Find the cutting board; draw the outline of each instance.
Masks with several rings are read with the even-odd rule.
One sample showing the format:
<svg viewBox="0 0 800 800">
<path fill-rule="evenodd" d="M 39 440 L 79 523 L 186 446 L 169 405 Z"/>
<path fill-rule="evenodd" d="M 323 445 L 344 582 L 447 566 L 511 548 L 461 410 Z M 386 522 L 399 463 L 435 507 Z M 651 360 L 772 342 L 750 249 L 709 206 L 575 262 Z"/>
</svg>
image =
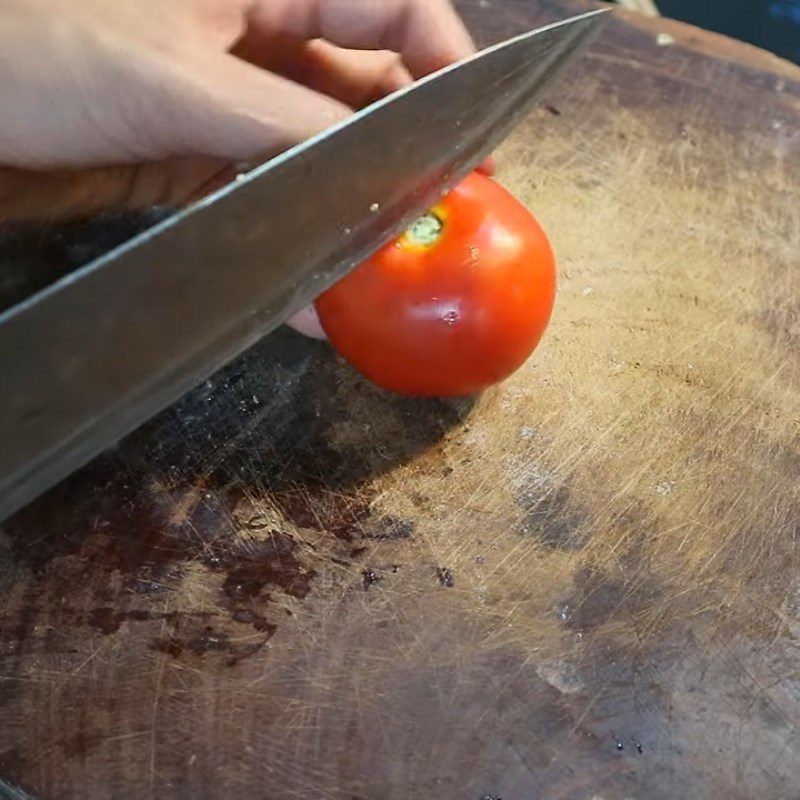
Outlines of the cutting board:
<svg viewBox="0 0 800 800">
<path fill-rule="evenodd" d="M 472 401 L 411 401 L 381 393 L 337 360 L 327 346 L 283 332 L 268 338 L 188 397 L 4 525 L 0 545 L 0 774 L 38 798 L 230 798 L 376 800 L 797 798 L 800 791 L 800 705 L 800 400 L 800 70 L 762 52 L 676 23 L 618 12 L 604 34 L 499 154 L 499 179 L 533 210 L 549 232 L 560 262 L 560 292 L 551 330 L 534 358 L 507 383 Z M 49 230 L 4 252 L 39 276 L 127 229 L 114 220 Z M 579 2 L 466 1 L 459 6 L 484 44 L 587 7 Z"/>
</svg>

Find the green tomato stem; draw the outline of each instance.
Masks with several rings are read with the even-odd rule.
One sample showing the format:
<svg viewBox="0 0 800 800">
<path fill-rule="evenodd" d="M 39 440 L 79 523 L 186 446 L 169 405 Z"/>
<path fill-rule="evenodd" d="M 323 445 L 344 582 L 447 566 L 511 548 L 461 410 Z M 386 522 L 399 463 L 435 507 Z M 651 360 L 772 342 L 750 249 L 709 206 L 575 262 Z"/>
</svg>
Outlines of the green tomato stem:
<svg viewBox="0 0 800 800">
<path fill-rule="evenodd" d="M 405 235 L 409 243 L 416 246 L 429 247 L 436 243 L 441 236 L 444 228 L 444 221 L 432 211 L 426 214 L 414 222 L 408 229 Z"/>
</svg>

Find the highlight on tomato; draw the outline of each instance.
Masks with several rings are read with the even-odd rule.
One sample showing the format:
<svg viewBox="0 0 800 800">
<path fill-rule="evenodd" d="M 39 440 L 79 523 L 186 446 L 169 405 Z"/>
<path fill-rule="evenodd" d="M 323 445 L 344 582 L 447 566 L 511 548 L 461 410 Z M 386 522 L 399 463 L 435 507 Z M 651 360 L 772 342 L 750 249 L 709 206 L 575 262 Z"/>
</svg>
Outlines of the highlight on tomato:
<svg viewBox="0 0 800 800">
<path fill-rule="evenodd" d="M 435 207 L 409 227 L 405 234 L 380 250 L 319 298 L 315 304 L 322 327 L 336 350 L 356 369 L 382 388 L 409 396 L 472 396 L 510 376 L 528 359 L 539 343 L 550 320 L 555 297 L 555 257 L 544 231 L 527 209 L 494 180 L 473 172 Z"/>
</svg>

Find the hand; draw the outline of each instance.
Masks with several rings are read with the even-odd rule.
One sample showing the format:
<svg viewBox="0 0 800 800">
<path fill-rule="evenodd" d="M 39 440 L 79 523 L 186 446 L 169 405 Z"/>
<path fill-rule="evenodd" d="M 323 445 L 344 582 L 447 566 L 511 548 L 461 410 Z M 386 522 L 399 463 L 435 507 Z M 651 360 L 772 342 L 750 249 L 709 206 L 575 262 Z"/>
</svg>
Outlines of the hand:
<svg viewBox="0 0 800 800">
<path fill-rule="evenodd" d="M 99 192 L 117 204 L 141 206 L 184 200 L 232 162 L 259 161 L 324 129 L 366 103 L 473 51 L 472 41 L 448 3 L 440 0 L 140 0 L 134 4 L 118 0 L 0 0 L 0 164 L 24 170 L 99 168 L 117 189 L 102 185 Z"/>
<path fill-rule="evenodd" d="M 330 126 L 357 108 L 474 51 L 471 39 L 447 0 L 47 0 L 0 0 L 0 201 L 0 218 L 93 212 L 106 207 L 144 208 L 157 204 L 178 205 L 206 193 L 231 179 L 239 162 L 258 162 Z M 309 333 L 320 333 L 312 315 Z"/>
</svg>

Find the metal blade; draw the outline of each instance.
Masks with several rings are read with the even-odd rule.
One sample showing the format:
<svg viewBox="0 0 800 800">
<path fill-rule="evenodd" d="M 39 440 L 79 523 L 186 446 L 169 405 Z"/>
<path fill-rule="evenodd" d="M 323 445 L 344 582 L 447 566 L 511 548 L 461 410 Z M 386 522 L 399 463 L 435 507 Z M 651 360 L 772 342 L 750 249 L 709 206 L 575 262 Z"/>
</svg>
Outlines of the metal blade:
<svg viewBox="0 0 800 800">
<path fill-rule="evenodd" d="M 448 68 L 368 108 L 345 123 L 293 149 L 0 315 L 0 520 L 170 404 L 281 323 L 397 234 L 487 156 L 530 108 L 542 90 L 601 23 L 605 13 L 594 12 L 523 35 Z"/>
</svg>

